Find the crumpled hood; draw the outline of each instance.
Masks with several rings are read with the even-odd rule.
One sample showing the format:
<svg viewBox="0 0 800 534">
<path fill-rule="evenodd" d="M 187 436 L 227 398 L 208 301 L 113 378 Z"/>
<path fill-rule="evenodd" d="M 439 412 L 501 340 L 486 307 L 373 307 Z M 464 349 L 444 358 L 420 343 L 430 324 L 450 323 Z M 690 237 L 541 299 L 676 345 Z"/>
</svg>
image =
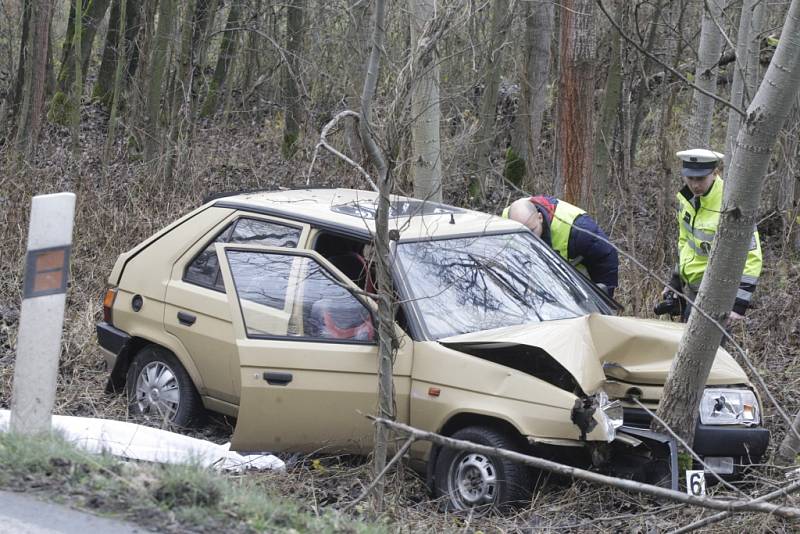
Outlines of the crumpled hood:
<svg viewBox="0 0 800 534">
<path fill-rule="evenodd" d="M 485 349 L 516 344 L 537 347 L 545 351 L 556 360 L 571 374 L 586 393 L 591 394 L 597 391 L 608 378 L 636 384 L 664 385 L 684 329 L 683 325 L 661 321 L 593 314 L 578 318 L 521 325 L 454 336 L 438 340 L 445 345 L 479 345 Z M 724 349 L 719 348 L 707 384 L 748 384 L 749 380 L 743 370 Z"/>
</svg>

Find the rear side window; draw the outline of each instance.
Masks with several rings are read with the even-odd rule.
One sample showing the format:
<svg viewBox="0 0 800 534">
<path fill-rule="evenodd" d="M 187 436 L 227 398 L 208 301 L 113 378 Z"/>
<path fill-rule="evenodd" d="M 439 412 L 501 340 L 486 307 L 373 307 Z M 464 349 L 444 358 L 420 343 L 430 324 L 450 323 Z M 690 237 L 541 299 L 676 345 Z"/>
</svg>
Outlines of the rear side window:
<svg viewBox="0 0 800 534">
<path fill-rule="evenodd" d="M 301 234 L 301 229 L 270 221 L 242 218 L 235 221 L 228 226 L 201 252 L 197 255 L 187 267 L 183 279 L 186 282 L 224 292 L 225 288 L 220 271 L 215 247 L 215 243 L 252 244 L 275 247 L 296 248 Z"/>
</svg>

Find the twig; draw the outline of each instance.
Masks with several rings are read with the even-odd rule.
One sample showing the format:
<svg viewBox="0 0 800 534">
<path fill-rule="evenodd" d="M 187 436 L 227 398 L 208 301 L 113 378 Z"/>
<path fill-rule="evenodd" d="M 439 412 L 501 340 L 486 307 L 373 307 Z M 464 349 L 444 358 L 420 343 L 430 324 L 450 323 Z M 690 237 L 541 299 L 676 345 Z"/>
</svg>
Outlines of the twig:
<svg viewBox="0 0 800 534">
<path fill-rule="evenodd" d="M 800 508 L 781 506 L 753 500 L 733 500 L 725 501 L 708 497 L 695 496 L 652 485 L 605 475 L 512 451 L 477 444 L 447 437 L 386 419 L 375 417 L 375 421 L 401 433 L 407 434 L 417 440 L 424 440 L 455 449 L 476 452 L 510 460 L 544 470 L 579 479 L 610 486 L 624 490 L 639 492 L 653 496 L 700 507 L 731 512 L 751 511 L 772 514 L 788 519 L 800 520 Z"/>
<path fill-rule="evenodd" d="M 745 119 L 746 113 L 738 107 L 710 92 L 698 86 L 690 81 L 678 71 L 665 63 L 644 49 L 625 33 L 607 11 L 602 0 L 596 0 L 599 7 L 605 16 L 623 38 L 632 45 L 640 52 L 663 67 L 668 70 L 686 84 L 706 96 L 735 111 Z"/>
<path fill-rule="evenodd" d="M 357 163 L 336 149 L 327 142 L 327 136 L 330 130 L 342 119 L 349 116 L 354 118 L 360 122 L 360 115 L 356 112 L 349 110 L 345 110 L 339 113 L 324 126 L 320 134 L 320 140 L 315 147 L 314 153 L 312 159 L 308 172 L 306 185 L 310 185 L 311 174 L 318 152 L 319 147 L 321 146 L 340 158 L 350 165 L 357 169 L 366 179 L 374 191 L 378 191 L 377 187 L 365 169 Z"/>
<path fill-rule="evenodd" d="M 341 509 L 341 512 L 345 512 L 349 510 L 359 502 L 366 498 L 376 485 L 380 479 L 382 479 L 393 465 L 407 452 L 410 447 L 416 440 L 413 436 L 410 436 L 398 451 L 390 460 L 379 474 L 374 477 L 372 481 L 362 492 L 356 499 Z"/>
<path fill-rule="evenodd" d="M 720 512 L 720 513 L 701 519 L 671 532 L 670 534 L 683 534 L 711 524 L 716 523 L 730 516 L 730 512 Z M 800 481 L 796 481 L 784 487 L 757 498 L 752 502 L 764 502 L 782 496 L 786 495 L 800 489 Z"/>
</svg>

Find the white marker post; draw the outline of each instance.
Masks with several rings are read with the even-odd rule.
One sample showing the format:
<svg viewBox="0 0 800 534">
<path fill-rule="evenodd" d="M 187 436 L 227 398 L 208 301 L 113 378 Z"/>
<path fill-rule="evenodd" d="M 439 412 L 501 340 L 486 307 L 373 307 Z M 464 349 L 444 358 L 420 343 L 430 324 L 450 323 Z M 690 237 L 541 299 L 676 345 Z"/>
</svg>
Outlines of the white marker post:
<svg viewBox="0 0 800 534">
<path fill-rule="evenodd" d="M 72 193 L 59 193 L 33 197 L 32 203 L 27 246 L 23 298 L 20 315 L 11 409 L 10 426 L 12 432 L 30 434 L 48 432 L 51 427 L 51 413 L 54 405 L 64 314 L 76 196 Z"/>
</svg>

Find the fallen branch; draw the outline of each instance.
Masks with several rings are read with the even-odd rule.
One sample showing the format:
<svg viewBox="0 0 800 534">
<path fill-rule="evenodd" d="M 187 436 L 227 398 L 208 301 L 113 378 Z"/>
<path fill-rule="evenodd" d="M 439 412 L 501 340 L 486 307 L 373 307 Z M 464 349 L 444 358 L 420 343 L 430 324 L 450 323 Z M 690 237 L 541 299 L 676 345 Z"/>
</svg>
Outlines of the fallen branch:
<svg viewBox="0 0 800 534">
<path fill-rule="evenodd" d="M 800 520 L 800 508 L 775 505 L 756 500 L 732 500 L 728 501 L 706 497 L 695 496 L 652 485 L 609 476 L 512 451 L 490 447 L 447 437 L 381 418 L 372 418 L 378 423 L 418 440 L 424 440 L 454 449 L 477 452 L 511 460 L 536 468 L 590 482 L 606 485 L 624 490 L 640 492 L 649 495 L 695 506 L 729 512 L 740 512 L 749 511 L 773 514 L 786 519 Z"/>
<path fill-rule="evenodd" d="M 694 522 L 681 528 L 671 532 L 670 534 L 683 534 L 711 524 L 716 523 L 730 516 L 730 512 L 725 511 Z M 763 502 L 771 500 L 781 496 L 786 496 L 800 488 L 800 481 L 795 481 L 787 486 L 764 495 L 753 500 L 753 502 Z"/>
</svg>

